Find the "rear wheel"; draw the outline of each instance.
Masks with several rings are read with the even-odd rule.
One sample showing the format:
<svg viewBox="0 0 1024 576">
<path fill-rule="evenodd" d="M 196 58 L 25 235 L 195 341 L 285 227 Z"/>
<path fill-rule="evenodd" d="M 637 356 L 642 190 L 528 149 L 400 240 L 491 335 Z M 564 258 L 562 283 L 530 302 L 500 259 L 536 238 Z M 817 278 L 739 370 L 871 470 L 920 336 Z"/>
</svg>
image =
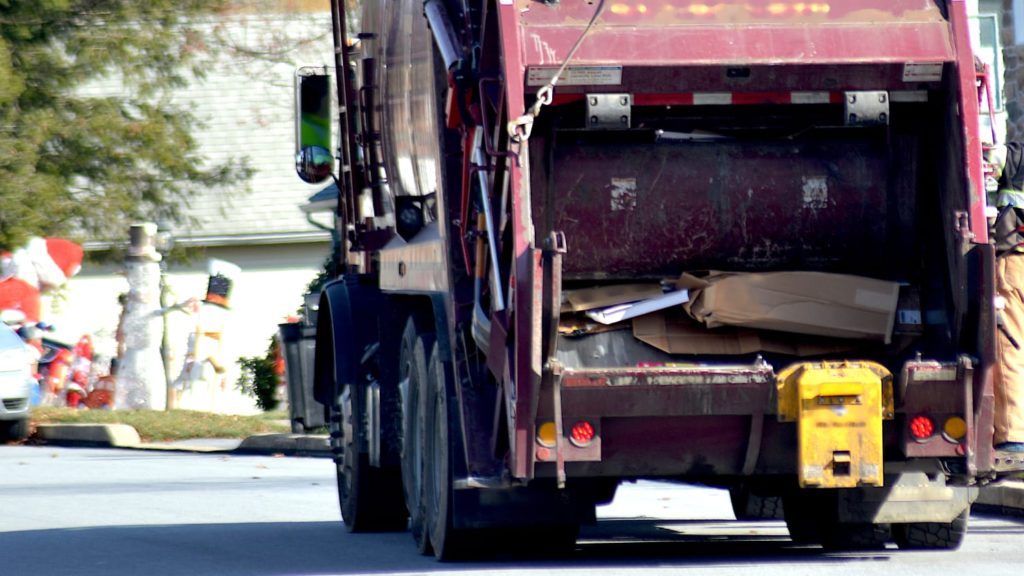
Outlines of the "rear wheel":
<svg viewBox="0 0 1024 576">
<path fill-rule="evenodd" d="M 400 388 L 402 433 L 400 446 L 402 479 L 405 502 L 409 517 L 409 526 L 418 549 L 424 554 L 429 553 L 429 537 L 426 532 L 425 515 L 422 496 L 424 488 L 423 472 L 424 452 L 423 420 L 424 404 L 429 391 L 428 362 L 433 346 L 433 334 L 418 334 L 414 320 L 410 318 L 406 325 L 401 343 L 399 384 Z"/>
<path fill-rule="evenodd" d="M 959 548 L 967 532 L 970 509 L 968 508 L 949 523 L 928 522 L 899 524 L 893 526 L 893 536 L 898 546 L 902 549 L 922 549 L 953 550 Z"/>
<path fill-rule="evenodd" d="M 473 545 L 475 540 L 471 532 L 453 528 L 453 450 L 456 446 L 457 422 L 452 414 L 452 397 L 450 393 L 450 381 L 436 345 L 429 360 L 428 393 L 421 419 L 423 425 L 425 482 L 424 501 L 426 528 L 435 557 L 443 561 L 462 559 L 481 550 Z"/>
<path fill-rule="evenodd" d="M 820 511 L 815 510 L 816 506 L 798 495 L 788 495 L 784 497 L 783 504 L 784 519 L 792 541 L 797 544 L 820 544 L 823 519 L 819 517 Z"/>
<path fill-rule="evenodd" d="M 891 537 L 890 525 L 886 524 L 860 523 L 835 523 L 825 532 L 822 544 L 826 548 L 834 550 L 875 550 L 884 548 Z"/>
<path fill-rule="evenodd" d="M 745 483 L 729 488 L 730 499 L 736 519 L 743 521 L 747 520 L 784 519 L 782 500 L 780 496 L 768 496 L 755 493 Z"/>
<path fill-rule="evenodd" d="M 801 490 L 787 495 L 783 499 L 783 513 L 792 541 L 798 544 L 819 544 L 828 549 L 837 550 L 866 550 L 883 548 L 890 538 L 890 525 L 861 522 L 845 523 L 839 521 L 837 495 L 827 491 Z"/>
<path fill-rule="evenodd" d="M 402 496 L 400 475 L 390 470 L 370 467 L 368 455 L 360 451 L 364 429 L 362 406 L 353 396 L 353 386 L 345 386 L 337 406 L 332 409 L 330 418 L 331 434 L 340 444 L 342 454 L 335 456 L 338 492 L 342 518 L 349 530 L 355 532 L 396 531 L 405 529 L 408 520 Z"/>
</svg>

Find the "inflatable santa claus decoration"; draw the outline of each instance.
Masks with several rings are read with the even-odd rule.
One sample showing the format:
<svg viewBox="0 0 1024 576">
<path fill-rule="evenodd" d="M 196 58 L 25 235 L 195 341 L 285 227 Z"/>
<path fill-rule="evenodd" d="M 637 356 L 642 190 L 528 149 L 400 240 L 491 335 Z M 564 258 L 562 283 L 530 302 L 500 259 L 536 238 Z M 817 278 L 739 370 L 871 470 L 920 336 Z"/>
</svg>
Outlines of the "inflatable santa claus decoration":
<svg viewBox="0 0 1024 576">
<path fill-rule="evenodd" d="M 0 310 L 15 310 L 24 313 L 26 323 L 37 323 L 40 319 L 40 295 L 60 286 L 80 270 L 84 253 L 81 246 L 69 240 L 58 238 L 45 238 L 35 237 L 30 240 L 27 245 L 12 252 L 0 254 Z"/>
</svg>

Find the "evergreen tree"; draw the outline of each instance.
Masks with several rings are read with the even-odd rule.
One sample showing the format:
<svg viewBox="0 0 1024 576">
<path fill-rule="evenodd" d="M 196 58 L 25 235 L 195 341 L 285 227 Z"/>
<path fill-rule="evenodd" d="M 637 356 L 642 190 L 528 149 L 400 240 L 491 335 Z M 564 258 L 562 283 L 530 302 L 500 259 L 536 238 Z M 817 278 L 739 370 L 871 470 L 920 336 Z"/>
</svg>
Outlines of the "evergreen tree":
<svg viewBox="0 0 1024 576">
<path fill-rule="evenodd" d="M 21 246 L 30 235 L 62 235 L 80 239 L 120 239 L 130 223 L 141 220 L 182 222 L 191 192 L 224 186 L 246 180 L 250 171 L 243 161 L 209 166 L 198 153 L 198 142 L 191 136 L 197 120 L 187 111 L 170 103 L 165 91 L 184 86 L 193 78 L 202 76 L 199 56 L 210 50 L 201 24 L 209 16 L 230 8 L 230 0 L 0 0 L 0 250 Z M 89 93 L 90 82 L 112 77 L 120 80 L 125 88 L 119 96 L 96 96 Z"/>
</svg>

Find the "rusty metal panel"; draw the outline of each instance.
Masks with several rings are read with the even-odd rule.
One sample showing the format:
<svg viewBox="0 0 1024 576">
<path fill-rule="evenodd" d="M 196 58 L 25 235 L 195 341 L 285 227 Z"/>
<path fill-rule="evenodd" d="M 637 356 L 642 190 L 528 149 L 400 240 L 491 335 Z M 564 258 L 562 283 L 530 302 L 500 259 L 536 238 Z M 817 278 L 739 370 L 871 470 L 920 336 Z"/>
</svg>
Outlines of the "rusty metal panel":
<svg viewBox="0 0 1024 576">
<path fill-rule="evenodd" d="M 669 476 L 699 479 L 718 474 L 738 475 L 745 474 L 743 470 L 750 433 L 750 417 L 720 415 L 714 416 L 652 417 L 646 418 L 606 418 L 601 421 L 602 450 L 600 462 L 568 462 L 566 468 L 570 477 L 595 476 Z M 793 427 L 767 420 L 765 424 L 755 474 L 794 474 L 796 469 L 795 436 Z M 541 477 L 553 476 L 554 464 L 538 464 L 537 475 Z"/>
<path fill-rule="evenodd" d="M 689 2 L 678 0 L 653 0 L 639 4 L 613 1 L 605 10 L 574 58 L 577 64 L 659 65 L 680 62 L 712 64 L 724 63 L 927 62 L 949 62 L 955 57 L 948 24 L 933 0 L 867 0 L 836 2 L 779 2 L 774 0 L 718 2 Z M 595 5 L 582 2 L 565 2 L 548 5 L 520 0 L 526 10 L 522 13 L 522 45 L 527 66 L 560 64 L 592 15 Z"/>
<path fill-rule="evenodd" d="M 757 142 L 728 141 L 665 145 L 579 142 L 556 147 L 550 174 L 541 169 L 546 165 L 539 152 L 533 160 L 533 207 L 538 236 L 543 235 L 545 222 L 565 233 L 569 250 L 564 261 L 565 277 L 606 278 L 662 275 L 689 269 L 769 270 L 783 268 L 869 274 L 885 264 L 877 255 L 888 251 L 888 162 L 885 144 L 860 137 L 824 141 L 802 142 L 763 141 Z M 545 192 L 549 176 L 552 186 Z"/>
<path fill-rule="evenodd" d="M 817 1 L 791 0 L 647 0 L 640 2 L 609 0 L 598 22 L 605 26 L 638 26 L 660 24 L 667 26 L 688 26 L 798 23 L 820 25 L 832 23 L 842 23 L 933 22 L 944 20 L 935 0 L 821 0 Z M 542 6 L 532 0 L 516 0 L 523 12 L 522 19 L 527 26 L 584 25 L 593 14 L 597 4 L 590 2 L 565 2 Z"/>
<path fill-rule="evenodd" d="M 505 401 L 508 423 L 511 458 L 510 466 L 512 475 L 517 478 L 529 478 L 533 476 L 534 453 L 533 449 L 534 421 L 530 397 L 534 383 L 539 381 L 538 372 L 539 350 L 536 355 L 530 343 L 539 341 L 539 331 L 535 332 L 534 315 L 534 301 L 537 288 L 535 278 L 538 267 L 539 254 L 532 251 L 532 218 L 529 211 L 529 172 L 528 163 L 509 158 L 507 164 L 511 205 L 518 208 L 511 211 L 513 269 L 511 273 L 511 287 L 510 332 L 515 340 L 512 347 L 513 357 L 504 386 Z M 498 2 L 497 16 L 505 78 L 504 95 L 507 109 L 518 115 L 525 107 L 525 97 L 521 82 L 510 80 L 522 78 L 525 67 L 521 59 L 520 9 L 512 3 Z M 519 148 L 528 158 L 528 142 L 523 142 Z"/>
<path fill-rule="evenodd" d="M 959 77 L 958 107 L 960 117 L 969 120 L 961 121 L 963 145 L 963 162 L 968 186 L 965 192 L 968 196 L 967 204 L 970 208 L 970 223 L 974 241 L 980 244 L 988 244 L 988 227 L 985 215 L 986 197 L 982 165 L 982 145 L 979 122 L 975 120 L 981 114 L 976 87 L 977 78 L 973 53 L 971 47 L 969 28 L 970 24 L 966 4 L 963 0 L 950 0 L 950 18 L 954 35 L 954 45 L 957 55 L 957 70 Z"/>
<path fill-rule="evenodd" d="M 900 395 L 900 411 L 911 414 L 918 413 L 963 413 L 965 409 L 963 392 L 964 384 L 959 377 L 956 364 L 932 362 L 908 362 L 904 369 L 901 385 L 902 391 Z"/>
<path fill-rule="evenodd" d="M 964 457 L 967 451 L 967 438 L 949 438 L 944 432 L 944 424 L 949 417 L 963 418 L 965 428 L 970 427 L 972 419 L 968 403 L 972 385 L 970 375 L 955 363 L 911 361 L 904 365 L 901 385 L 903 389 L 900 410 L 904 415 L 899 421 L 899 432 L 904 454 L 908 457 Z M 924 415 L 931 418 L 936 428 L 933 436 L 919 440 L 912 437 L 909 430 L 909 421 L 917 415 Z"/>
<path fill-rule="evenodd" d="M 710 417 L 692 416 L 683 418 L 661 417 L 637 418 L 607 418 L 602 421 L 602 461 L 598 463 L 578 463 L 581 468 L 601 473 L 631 476 L 656 475 L 669 475 L 698 477 L 725 474 L 741 474 L 748 437 L 749 417 L 720 415 Z M 570 476 L 574 470 L 569 467 Z"/>
<path fill-rule="evenodd" d="M 771 367 L 744 366 L 659 368 L 615 368 L 580 370 L 567 370 L 563 376 L 563 410 L 566 415 L 586 416 L 623 417 L 746 415 L 763 413 L 769 406 L 774 387 L 774 377 Z"/>
<path fill-rule="evenodd" d="M 543 292 L 541 262 L 542 250 L 530 249 L 516 260 L 516 288 L 513 293 L 516 341 L 514 350 L 516 359 L 512 375 L 514 381 L 506 383 L 506 403 L 509 409 L 511 441 L 516 458 L 514 473 L 516 477 L 533 477 L 534 452 L 532 448 L 535 431 L 535 419 L 540 394 L 541 372 L 541 301 Z"/>
<path fill-rule="evenodd" d="M 619 30 L 610 29 L 592 33 L 572 61 L 577 65 L 615 63 L 622 66 L 647 65 L 670 65 L 675 63 L 752 65 L 761 64 L 810 64 L 883 62 L 946 62 L 952 60 L 953 54 L 946 23 L 896 24 L 875 26 L 811 27 L 751 27 L 725 30 L 712 28 L 668 29 L 655 34 L 650 30 L 637 29 Z M 530 66 L 558 65 L 578 37 L 580 29 L 555 28 L 536 35 L 537 42 L 527 43 L 526 64 Z"/>
</svg>

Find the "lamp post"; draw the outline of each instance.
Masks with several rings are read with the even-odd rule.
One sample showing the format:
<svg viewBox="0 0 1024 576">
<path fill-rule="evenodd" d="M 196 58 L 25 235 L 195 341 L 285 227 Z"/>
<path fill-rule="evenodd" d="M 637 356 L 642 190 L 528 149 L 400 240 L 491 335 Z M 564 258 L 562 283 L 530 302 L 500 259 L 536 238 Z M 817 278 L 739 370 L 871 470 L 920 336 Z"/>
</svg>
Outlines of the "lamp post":
<svg viewBox="0 0 1024 576">
<path fill-rule="evenodd" d="M 155 240 L 155 248 L 161 254 L 160 269 L 159 292 L 160 305 L 162 313 L 161 339 L 160 352 L 164 376 L 166 400 L 165 409 L 169 411 L 175 407 L 175 396 L 171 374 L 169 333 L 167 315 L 173 303 L 170 298 L 170 291 L 167 284 L 168 258 L 174 244 L 174 236 L 166 222 L 158 222 L 158 228 Z"/>
</svg>

